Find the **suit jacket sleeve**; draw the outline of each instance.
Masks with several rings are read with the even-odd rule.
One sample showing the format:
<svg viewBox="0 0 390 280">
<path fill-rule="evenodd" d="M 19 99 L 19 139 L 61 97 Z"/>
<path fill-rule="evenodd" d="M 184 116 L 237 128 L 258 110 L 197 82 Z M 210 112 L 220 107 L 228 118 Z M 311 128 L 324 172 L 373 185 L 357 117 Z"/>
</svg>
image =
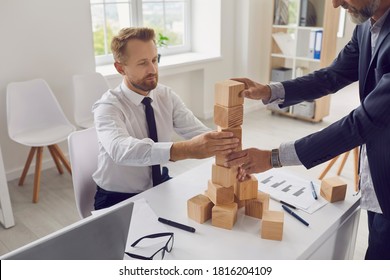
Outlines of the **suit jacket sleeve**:
<svg viewBox="0 0 390 280">
<path fill-rule="evenodd" d="M 311 168 L 355 147 L 363 144 L 368 143 L 376 137 L 380 137 L 381 131 L 388 128 L 390 124 L 390 96 L 389 92 L 390 84 L 390 73 L 384 73 L 381 77 L 373 90 L 361 101 L 361 105 L 339 121 L 320 131 L 298 140 L 294 143 L 299 159 L 306 168 Z M 351 41 L 342 51 L 338 57 L 330 67 L 318 71 L 312 75 L 297 80 L 284 83 L 286 90 L 286 100 L 287 104 L 291 104 L 312 98 L 313 99 L 338 90 L 358 78 L 359 50 L 359 46 L 357 38 L 357 26 Z"/>
</svg>

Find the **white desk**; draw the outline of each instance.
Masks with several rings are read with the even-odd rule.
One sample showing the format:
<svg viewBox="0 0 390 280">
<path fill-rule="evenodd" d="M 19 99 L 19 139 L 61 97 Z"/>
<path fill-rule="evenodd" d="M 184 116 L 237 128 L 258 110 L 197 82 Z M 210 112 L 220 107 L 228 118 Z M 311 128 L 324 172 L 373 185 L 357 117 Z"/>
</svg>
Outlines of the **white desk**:
<svg viewBox="0 0 390 280">
<path fill-rule="evenodd" d="M 328 204 L 313 214 L 308 214 L 302 211 L 298 211 L 299 215 L 311 224 L 308 228 L 285 212 L 283 240 L 279 242 L 260 238 L 260 220 L 244 215 L 243 208 L 239 209 L 237 222 L 232 230 L 226 230 L 212 226 L 210 220 L 201 225 L 187 217 L 187 200 L 198 194 L 203 194 L 207 187 L 207 183 L 211 176 L 211 166 L 213 159 L 206 163 L 132 198 L 134 201 L 144 197 L 158 216 L 195 227 L 197 232 L 191 233 L 171 227 L 168 228 L 175 233 L 175 239 L 174 248 L 170 254 L 166 254 L 166 258 L 171 259 L 315 259 L 352 259 L 353 256 L 360 213 L 359 201 L 361 196 L 356 196 L 348 189 L 345 201 Z M 277 202 L 270 200 L 270 210 L 282 210 L 281 205 Z"/>
<path fill-rule="evenodd" d="M 4 167 L 2 154 L 1 147 L 0 148 L 0 221 L 6 229 L 15 225 L 15 223 L 12 208 L 9 193 L 7 181 L 6 179 Z"/>
</svg>

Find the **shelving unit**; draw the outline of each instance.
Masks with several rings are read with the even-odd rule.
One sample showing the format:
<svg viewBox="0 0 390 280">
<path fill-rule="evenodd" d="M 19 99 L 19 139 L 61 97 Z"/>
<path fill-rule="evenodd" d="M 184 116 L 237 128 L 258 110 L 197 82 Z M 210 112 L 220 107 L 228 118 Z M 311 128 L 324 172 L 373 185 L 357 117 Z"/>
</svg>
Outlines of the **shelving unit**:
<svg viewBox="0 0 390 280">
<path fill-rule="evenodd" d="M 307 74 L 321 68 L 328 66 L 333 61 L 336 56 L 336 44 L 339 16 L 340 9 L 334 9 L 332 5 L 332 1 L 326 0 L 306 0 L 312 3 L 311 8 L 314 8 L 316 16 L 316 22 L 315 26 L 300 26 L 300 14 L 301 6 L 304 0 L 289 0 L 289 21 L 287 25 L 272 24 L 272 42 L 270 58 L 270 74 L 269 81 L 273 83 L 272 76 L 272 69 L 285 68 L 291 69 L 291 77 L 286 78 L 295 78 L 299 76 Z M 326 96 L 311 102 L 305 102 L 289 107 L 286 111 L 282 109 L 278 109 L 274 106 L 268 107 L 272 112 L 291 117 L 313 122 L 320 122 L 325 116 L 329 115 L 330 101 L 330 96 Z M 319 60 L 310 55 L 310 49 L 311 33 L 317 31 L 322 33 L 321 54 Z M 292 41 L 286 41 L 286 48 L 281 49 L 275 39 L 276 35 L 285 38 L 284 34 L 289 34 Z"/>
</svg>

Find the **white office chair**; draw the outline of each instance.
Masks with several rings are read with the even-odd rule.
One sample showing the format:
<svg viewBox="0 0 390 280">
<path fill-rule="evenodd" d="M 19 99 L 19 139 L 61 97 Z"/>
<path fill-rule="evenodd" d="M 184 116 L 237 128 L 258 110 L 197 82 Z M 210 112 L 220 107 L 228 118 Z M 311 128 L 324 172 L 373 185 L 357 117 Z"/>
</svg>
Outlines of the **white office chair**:
<svg viewBox="0 0 390 280">
<path fill-rule="evenodd" d="M 60 161 L 71 174 L 71 169 L 67 160 L 57 144 L 67 139 L 68 135 L 76 129 L 66 117 L 53 93 L 47 83 L 42 79 L 35 79 L 27 81 L 10 83 L 7 87 L 7 116 L 8 132 L 11 139 L 20 144 L 31 147 L 26 163 L 19 181 L 19 185 L 23 185 L 27 172 L 36 151 L 36 161 L 34 181 L 33 202 L 37 204 L 39 194 L 43 147 L 48 146 L 49 150 L 60 174 L 64 173 Z"/>
<path fill-rule="evenodd" d="M 94 127 L 74 132 L 70 134 L 68 140 L 70 161 L 73 171 L 72 177 L 75 195 L 76 204 L 80 215 L 83 218 L 91 215 L 91 211 L 94 210 L 94 198 L 96 191 L 96 183 L 93 181 L 92 176 L 93 172 L 97 169 L 98 151 L 98 143 L 96 131 Z"/>
<path fill-rule="evenodd" d="M 75 121 L 78 126 L 82 128 L 86 128 L 91 127 L 94 125 L 93 121 L 92 106 L 109 88 L 108 84 L 105 78 L 99 73 L 89 73 L 91 74 L 79 75 L 73 75 L 74 97 L 74 115 Z"/>
</svg>

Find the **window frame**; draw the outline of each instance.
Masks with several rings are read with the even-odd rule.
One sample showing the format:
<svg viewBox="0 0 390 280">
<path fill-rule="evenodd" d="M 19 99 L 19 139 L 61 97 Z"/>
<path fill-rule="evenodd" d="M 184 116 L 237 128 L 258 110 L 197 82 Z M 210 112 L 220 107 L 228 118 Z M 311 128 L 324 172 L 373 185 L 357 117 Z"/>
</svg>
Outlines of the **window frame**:
<svg viewBox="0 0 390 280">
<path fill-rule="evenodd" d="M 190 52 L 192 48 L 191 41 L 192 36 L 191 35 L 191 10 L 192 0 L 177 0 L 177 2 L 183 2 L 185 5 L 184 12 L 184 44 L 180 46 L 170 46 L 159 49 L 159 53 L 163 56 L 179 54 Z M 129 20 L 133 26 L 141 27 L 143 22 L 143 17 L 142 0 L 124 0 L 120 2 L 125 2 L 129 4 L 130 9 L 129 13 L 132 18 Z M 109 52 L 110 42 L 107 42 L 106 8 L 106 4 L 112 4 L 119 3 L 114 0 L 113 1 L 107 0 L 102 1 L 102 3 L 92 3 L 90 0 L 90 10 L 93 5 L 103 5 L 103 23 L 105 46 L 105 52 Z M 110 64 L 114 62 L 113 55 L 111 53 L 103 55 L 95 55 L 95 62 L 97 66 L 100 66 Z M 170 1 L 166 2 L 165 0 L 152 0 L 151 2 L 161 3 L 164 5 L 171 2 Z M 91 14 L 91 22 L 92 20 L 92 12 Z"/>
</svg>

